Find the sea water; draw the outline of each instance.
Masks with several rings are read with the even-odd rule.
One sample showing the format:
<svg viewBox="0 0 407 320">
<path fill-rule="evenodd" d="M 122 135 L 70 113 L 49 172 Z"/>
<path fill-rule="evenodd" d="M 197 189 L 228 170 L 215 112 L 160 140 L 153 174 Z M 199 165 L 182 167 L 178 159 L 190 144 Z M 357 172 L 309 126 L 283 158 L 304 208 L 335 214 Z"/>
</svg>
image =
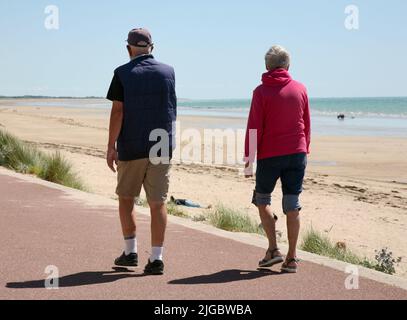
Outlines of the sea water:
<svg viewBox="0 0 407 320">
<path fill-rule="evenodd" d="M 310 103 L 313 134 L 331 136 L 368 136 L 391 137 L 407 137 L 407 97 L 388 97 L 386 98 L 311 98 Z M 236 119 L 236 127 L 245 127 L 250 108 L 251 100 L 247 99 L 192 100 L 180 99 L 178 103 L 178 114 L 186 116 L 214 117 L 218 119 L 219 128 L 225 128 L 226 124 L 222 125 L 222 119 L 228 118 Z M 76 99 L 42 100 L 23 100 L 15 99 L 12 104 L 16 106 L 59 107 L 108 109 L 112 106 L 109 101 L 101 99 Z M 345 114 L 345 121 L 337 119 L 338 114 Z M 227 125 L 230 126 L 230 121 Z"/>
<path fill-rule="evenodd" d="M 311 98 L 310 103 L 313 133 L 318 135 L 337 136 L 374 136 L 397 137 L 407 137 L 407 97 L 391 97 L 387 98 Z M 181 114 L 195 116 L 223 117 L 243 119 L 247 119 L 250 108 L 251 101 L 249 99 L 235 100 L 231 99 L 229 100 L 187 100 L 179 102 L 180 110 Z M 340 114 L 345 114 L 345 120 L 337 120 Z"/>
</svg>

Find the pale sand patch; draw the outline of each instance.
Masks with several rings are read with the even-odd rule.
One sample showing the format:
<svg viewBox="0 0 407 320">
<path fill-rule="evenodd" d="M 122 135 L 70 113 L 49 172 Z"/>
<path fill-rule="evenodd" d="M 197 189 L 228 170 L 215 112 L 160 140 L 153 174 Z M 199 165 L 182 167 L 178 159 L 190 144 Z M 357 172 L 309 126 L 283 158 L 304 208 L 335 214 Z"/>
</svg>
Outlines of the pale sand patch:
<svg viewBox="0 0 407 320">
<path fill-rule="evenodd" d="M 406 239 L 407 223 L 407 183 L 407 166 L 406 157 L 407 143 L 406 139 L 353 137 L 314 137 L 308 175 L 303 196 L 303 232 L 312 226 L 317 230 L 326 231 L 333 240 L 346 242 L 347 246 L 359 253 L 373 259 L 375 250 L 388 246 L 397 256 L 401 256 L 405 259 L 398 269 L 398 274 L 407 278 L 407 243 Z M 105 196 L 114 198 L 116 176 L 105 167 L 104 153 L 108 133 L 107 129 L 109 110 L 90 109 L 0 107 L 0 123 L 9 131 L 24 140 L 36 143 L 47 150 L 61 150 L 70 160 L 80 175 L 93 192 Z M 205 205 L 214 205 L 221 203 L 227 206 L 248 212 L 258 220 L 256 210 L 250 203 L 254 182 L 238 175 L 235 169 L 219 168 L 197 165 L 174 165 L 170 194 L 180 198 L 186 198 Z M 213 128 L 229 126 L 234 127 L 242 125 L 233 119 L 223 120 L 199 117 L 181 117 L 181 124 L 184 129 L 189 127 L 201 129 L 205 127 Z M 278 189 L 274 197 L 273 208 L 281 219 L 281 193 Z M 286 232 L 283 218 L 278 225 L 285 239 Z M 193 214 L 208 213 L 208 210 L 186 210 Z"/>
</svg>

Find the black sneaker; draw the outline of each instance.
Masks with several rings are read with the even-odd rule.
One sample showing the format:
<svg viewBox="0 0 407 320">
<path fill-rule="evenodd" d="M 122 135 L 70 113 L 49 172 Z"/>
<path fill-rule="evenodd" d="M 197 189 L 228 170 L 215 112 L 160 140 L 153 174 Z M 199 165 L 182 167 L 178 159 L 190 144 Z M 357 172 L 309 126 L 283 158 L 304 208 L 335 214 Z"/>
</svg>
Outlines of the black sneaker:
<svg viewBox="0 0 407 320">
<path fill-rule="evenodd" d="M 150 260 L 148 260 L 148 264 L 146 266 L 144 270 L 144 273 L 148 275 L 163 275 L 164 273 L 164 265 L 163 261 L 159 260 L 153 261 L 155 262 L 150 262 Z"/>
<path fill-rule="evenodd" d="M 138 257 L 137 253 L 132 253 L 127 256 L 126 255 L 124 251 L 122 255 L 123 256 L 121 256 L 115 260 L 115 264 L 116 266 L 127 267 L 137 267 L 138 265 Z"/>
</svg>

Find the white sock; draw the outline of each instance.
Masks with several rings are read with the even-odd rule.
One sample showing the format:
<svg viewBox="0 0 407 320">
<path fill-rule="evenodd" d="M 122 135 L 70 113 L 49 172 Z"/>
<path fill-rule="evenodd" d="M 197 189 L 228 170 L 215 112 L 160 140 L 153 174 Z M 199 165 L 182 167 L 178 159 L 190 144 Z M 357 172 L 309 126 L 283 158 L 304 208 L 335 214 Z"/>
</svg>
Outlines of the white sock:
<svg viewBox="0 0 407 320">
<path fill-rule="evenodd" d="M 125 254 L 126 256 L 133 253 L 137 253 L 137 240 L 136 236 L 133 237 L 125 238 Z"/>
<path fill-rule="evenodd" d="M 152 253 L 150 258 L 150 262 L 153 262 L 157 260 L 163 260 L 163 252 L 164 248 L 162 247 L 152 247 Z"/>
</svg>

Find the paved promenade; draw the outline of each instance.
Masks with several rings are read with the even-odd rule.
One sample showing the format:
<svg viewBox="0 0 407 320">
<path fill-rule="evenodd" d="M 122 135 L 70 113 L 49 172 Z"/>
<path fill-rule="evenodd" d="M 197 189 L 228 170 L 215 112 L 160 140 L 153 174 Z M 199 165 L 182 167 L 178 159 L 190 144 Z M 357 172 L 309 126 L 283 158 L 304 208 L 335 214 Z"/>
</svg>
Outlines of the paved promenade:
<svg viewBox="0 0 407 320">
<path fill-rule="evenodd" d="M 14 174 L 0 168 L 0 299 L 160 299 L 164 300 L 179 299 L 205 300 L 252 299 L 272 300 L 287 299 L 407 299 L 407 291 L 393 286 L 361 277 L 358 290 L 345 290 L 345 280 L 348 275 L 338 270 L 311 262 L 303 261 L 297 275 L 281 274 L 277 266 L 273 271 L 256 271 L 257 262 L 265 252 L 258 246 L 242 243 L 226 237 L 202 231 L 197 227 L 190 228 L 175 218 L 170 219 L 165 253 L 166 273 L 163 277 L 145 277 L 142 271 L 149 255 L 149 217 L 144 213 L 138 216 L 138 229 L 140 268 L 129 270 L 113 269 L 113 260 L 121 253 L 122 245 L 119 222 L 114 201 L 66 189 Z M 45 290 L 44 285 L 46 267 L 52 265 L 59 268 L 59 290 Z M 203 231 L 211 227 L 202 227 Z"/>
</svg>

